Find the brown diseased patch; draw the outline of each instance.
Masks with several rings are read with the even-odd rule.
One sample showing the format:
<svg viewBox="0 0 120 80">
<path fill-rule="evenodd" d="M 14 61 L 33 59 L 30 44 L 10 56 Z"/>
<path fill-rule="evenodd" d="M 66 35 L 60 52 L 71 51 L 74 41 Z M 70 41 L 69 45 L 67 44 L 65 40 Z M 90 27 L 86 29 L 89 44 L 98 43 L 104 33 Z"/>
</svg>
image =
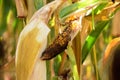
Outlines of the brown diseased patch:
<svg viewBox="0 0 120 80">
<path fill-rule="evenodd" d="M 56 56 L 62 52 L 66 49 L 68 44 L 71 39 L 71 34 L 73 33 L 76 26 L 73 25 L 74 21 L 78 20 L 80 18 L 76 17 L 72 16 L 74 17 L 67 19 L 65 23 L 66 25 L 67 26 L 61 34 L 58 34 L 58 35 L 55 39 L 52 44 L 47 47 L 49 48 L 46 48 L 46 49 L 43 53 L 41 57 L 42 60 L 47 60 L 51 59 Z"/>
<path fill-rule="evenodd" d="M 68 27 L 63 31 L 63 33 L 58 35 L 57 37 L 53 42 L 43 53 L 41 59 L 46 60 L 48 60 L 54 57 L 66 49 L 69 41 L 71 40 L 70 33 L 71 33 L 71 29 L 72 28 Z"/>
</svg>

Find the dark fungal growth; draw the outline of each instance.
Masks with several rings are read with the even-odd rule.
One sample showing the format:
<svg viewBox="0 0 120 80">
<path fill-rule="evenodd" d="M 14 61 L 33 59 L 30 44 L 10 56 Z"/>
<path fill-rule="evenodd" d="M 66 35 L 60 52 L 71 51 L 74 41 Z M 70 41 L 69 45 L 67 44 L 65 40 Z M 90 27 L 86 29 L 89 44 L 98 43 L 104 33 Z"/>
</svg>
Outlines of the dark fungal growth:
<svg viewBox="0 0 120 80">
<path fill-rule="evenodd" d="M 78 16 L 73 16 L 69 17 L 68 19 L 66 19 L 65 23 L 66 27 L 61 34 L 58 34 L 58 35 L 55 39 L 51 45 L 49 45 L 47 49 L 46 48 L 41 57 L 42 60 L 48 60 L 53 58 L 62 52 L 66 49 L 69 42 L 70 41 L 72 40 L 72 36 L 74 36 L 76 31 L 76 27 L 78 26 L 77 22 L 75 26 L 74 23 L 79 20 L 79 17 Z"/>
<path fill-rule="evenodd" d="M 67 48 L 68 43 L 71 39 L 70 35 L 71 31 L 71 27 L 66 27 L 66 28 L 63 32 L 63 33 L 58 35 L 57 37 L 53 42 L 43 53 L 41 59 L 46 60 L 48 60 L 54 57 L 63 51 Z"/>
</svg>

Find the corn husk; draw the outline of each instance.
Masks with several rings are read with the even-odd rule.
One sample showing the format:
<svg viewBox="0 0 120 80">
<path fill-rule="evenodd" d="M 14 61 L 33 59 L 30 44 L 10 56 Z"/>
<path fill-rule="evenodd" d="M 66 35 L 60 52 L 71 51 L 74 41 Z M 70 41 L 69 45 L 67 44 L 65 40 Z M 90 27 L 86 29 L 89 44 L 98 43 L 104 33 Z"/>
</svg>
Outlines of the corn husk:
<svg viewBox="0 0 120 80">
<path fill-rule="evenodd" d="M 47 36 L 50 30 L 47 25 L 48 21 L 49 20 L 51 15 L 56 8 L 61 4 L 62 0 L 56 0 L 52 2 L 43 7 L 36 12 L 30 20 L 29 22 L 22 31 L 19 37 L 16 53 L 16 58 L 15 62 L 16 66 L 16 74 L 17 80 L 46 80 L 46 62 L 40 59 L 40 57 L 42 53 L 45 49 L 47 44 Z"/>
</svg>

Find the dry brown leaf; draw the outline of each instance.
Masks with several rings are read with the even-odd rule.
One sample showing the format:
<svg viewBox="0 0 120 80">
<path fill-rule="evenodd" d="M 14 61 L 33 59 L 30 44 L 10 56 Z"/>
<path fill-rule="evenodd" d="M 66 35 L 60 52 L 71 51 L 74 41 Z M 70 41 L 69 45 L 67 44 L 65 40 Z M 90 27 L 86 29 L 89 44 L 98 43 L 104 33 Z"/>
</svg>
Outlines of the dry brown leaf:
<svg viewBox="0 0 120 80">
<path fill-rule="evenodd" d="M 114 58 L 116 54 L 116 51 L 120 44 L 120 37 L 117 38 L 113 39 L 108 45 L 105 51 L 104 55 L 102 59 L 101 67 L 100 71 L 102 80 L 110 80 L 110 77 L 114 76 L 110 74 L 113 73 L 112 70 L 113 65 L 114 67 L 113 62 Z M 112 78 L 111 80 L 113 80 Z M 115 78 L 115 80 L 116 80 L 116 79 Z"/>
</svg>

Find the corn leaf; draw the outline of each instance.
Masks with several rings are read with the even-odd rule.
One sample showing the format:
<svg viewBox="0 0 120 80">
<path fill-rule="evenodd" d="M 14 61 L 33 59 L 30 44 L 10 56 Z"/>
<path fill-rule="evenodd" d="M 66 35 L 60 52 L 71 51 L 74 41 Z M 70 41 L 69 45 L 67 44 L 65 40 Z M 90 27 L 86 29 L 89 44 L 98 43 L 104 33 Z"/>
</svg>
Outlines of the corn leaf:
<svg viewBox="0 0 120 80">
<path fill-rule="evenodd" d="M 62 18 L 75 11 L 79 9 L 81 9 L 87 7 L 89 5 L 90 5 L 94 4 L 98 2 L 98 0 L 83 0 L 85 1 L 80 1 L 70 5 L 62 9 L 59 14 L 60 18 Z"/>
<path fill-rule="evenodd" d="M 94 13 L 95 15 L 100 13 L 106 6 L 108 3 L 106 2 L 104 3 L 102 3 L 97 6 L 94 10 Z"/>
<path fill-rule="evenodd" d="M 35 7 L 37 10 L 44 6 L 44 4 L 45 4 L 43 0 L 34 0 L 34 3 Z"/>
<path fill-rule="evenodd" d="M 118 72 L 120 72 L 118 71 L 117 70 L 118 70 L 119 67 L 114 67 L 117 65 L 119 65 L 119 59 L 117 58 L 119 58 L 120 44 L 120 37 L 119 37 L 112 39 L 108 45 L 107 46 L 105 50 L 104 55 L 102 58 L 102 64 L 100 70 L 102 69 L 102 71 L 100 71 L 101 77 L 102 75 L 101 80 L 108 80 L 112 79 L 112 80 L 116 78 L 116 79 L 120 80 L 117 78 L 119 77 L 115 75 L 119 74 L 117 73 Z M 116 69 L 117 72 L 116 72 L 114 71 L 113 71 L 114 69 L 115 71 Z M 108 75 L 109 74 L 111 75 Z"/>
<path fill-rule="evenodd" d="M 93 46 L 95 42 L 99 36 L 100 34 L 107 25 L 108 27 L 109 21 L 108 19 L 107 21 L 103 21 L 99 22 L 96 26 L 95 24 L 95 29 L 91 31 L 91 32 L 87 37 L 83 46 L 82 51 L 82 64 Z"/>
<path fill-rule="evenodd" d="M 80 74 L 80 70 L 81 66 L 80 68 L 81 62 L 81 40 L 80 31 L 73 40 L 72 45 L 72 46 L 74 53 L 76 61 L 76 63 L 79 76 Z"/>
<path fill-rule="evenodd" d="M 0 13 L 0 36 L 2 36 L 2 35 L 5 31 L 7 28 L 7 18 L 10 8 L 10 1 L 7 2 L 7 0 L 3 0 L 5 1 L 1 1 L 1 3 L 0 7 L 2 11 Z"/>
</svg>

